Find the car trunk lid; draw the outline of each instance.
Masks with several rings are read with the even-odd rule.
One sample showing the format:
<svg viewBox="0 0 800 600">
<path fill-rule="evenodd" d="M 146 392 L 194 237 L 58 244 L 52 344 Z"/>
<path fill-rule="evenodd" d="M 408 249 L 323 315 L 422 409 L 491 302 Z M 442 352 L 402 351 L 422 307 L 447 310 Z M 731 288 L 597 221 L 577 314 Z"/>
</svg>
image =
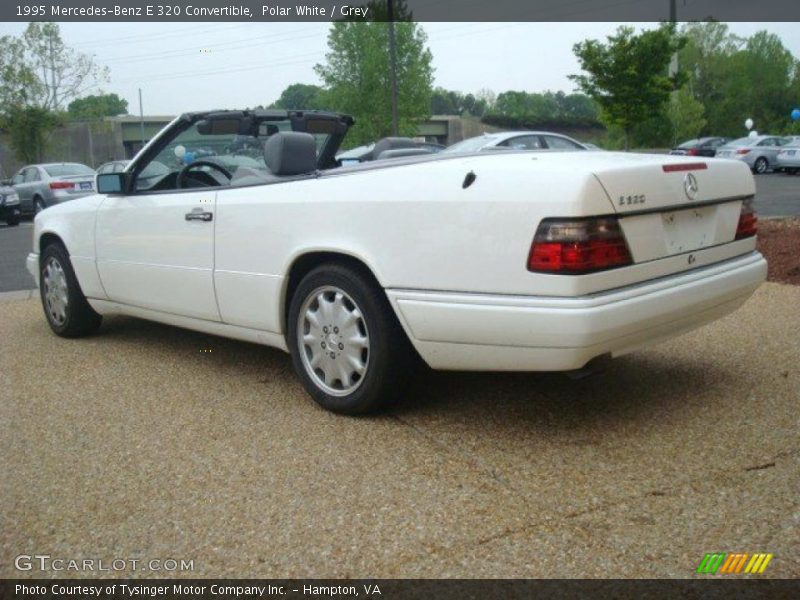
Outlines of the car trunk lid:
<svg viewBox="0 0 800 600">
<path fill-rule="evenodd" d="M 742 200 L 755 194 L 753 178 L 746 166 L 736 161 L 639 155 L 617 165 L 610 164 L 593 172 L 611 199 L 634 262 L 639 263 L 704 249 L 735 241 Z"/>
</svg>

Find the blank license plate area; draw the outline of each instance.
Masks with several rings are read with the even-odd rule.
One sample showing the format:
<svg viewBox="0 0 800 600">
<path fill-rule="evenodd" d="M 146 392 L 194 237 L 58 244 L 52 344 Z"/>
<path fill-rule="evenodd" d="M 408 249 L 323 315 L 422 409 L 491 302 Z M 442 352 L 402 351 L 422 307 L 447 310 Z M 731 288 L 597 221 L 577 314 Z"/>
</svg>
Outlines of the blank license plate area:
<svg viewBox="0 0 800 600">
<path fill-rule="evenodd" d="M 661 214 L 667 255 L 672 255 L 687 252 L 714 245 L 716 222 L 717 206 L 709 206 L 664 213 Z"/>
</svg>

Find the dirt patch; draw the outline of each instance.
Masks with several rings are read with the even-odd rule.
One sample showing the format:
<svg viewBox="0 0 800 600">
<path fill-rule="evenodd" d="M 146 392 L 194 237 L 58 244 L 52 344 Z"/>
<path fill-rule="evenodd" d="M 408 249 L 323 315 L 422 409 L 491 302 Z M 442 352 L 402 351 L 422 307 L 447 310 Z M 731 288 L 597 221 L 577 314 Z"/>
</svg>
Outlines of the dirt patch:
<svg viewBox="0 0 800 600">
<path fill-rule="evenodd" d="M 800 285 L 800 218 L 787 218 L 785 219 L 776 219 L 760 220 L 758 224 L 758 249 L 767 259 L 769 265 L 768 274 L 768 281 Z"/>
</svg>

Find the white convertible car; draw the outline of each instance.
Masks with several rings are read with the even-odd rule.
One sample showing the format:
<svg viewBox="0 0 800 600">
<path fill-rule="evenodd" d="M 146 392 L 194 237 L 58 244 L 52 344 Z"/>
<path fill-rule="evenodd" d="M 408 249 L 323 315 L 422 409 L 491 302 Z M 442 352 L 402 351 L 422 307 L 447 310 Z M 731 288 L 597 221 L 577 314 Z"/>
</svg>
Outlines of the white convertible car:
<svg viewBox="0 0 800 600">
<path fill-rule="evenodd" d="M 120 313 L 279 348 L 291 353 L 295 369 L 313 399 L 330 410 L 352 414 L 376 409 L 398 396 L 417 355 L 434 369 L 548 371 L 580 369 L 595 357 L 620 355 L 709 322 L 739 308 L 766 277 L 766 261 L 755 249 L 754 181 L 747 166 L 739 161 L 601 152 L 564 153 L 524 151 L 410 157 L 343 167 L 336 164 L 335 153 L 353 120 L 345 115 L 317 112 L 255 110 L 190 113 L 177 118 L 147 145 L 122 173 L 97 175 L 98 194 L 49 208 L 35 218 L 34 247 L 26 263 L 39 284 L 45 316 L 56 335 L 75 337 L 96 332 L 104 314 Z"/>
</svg>

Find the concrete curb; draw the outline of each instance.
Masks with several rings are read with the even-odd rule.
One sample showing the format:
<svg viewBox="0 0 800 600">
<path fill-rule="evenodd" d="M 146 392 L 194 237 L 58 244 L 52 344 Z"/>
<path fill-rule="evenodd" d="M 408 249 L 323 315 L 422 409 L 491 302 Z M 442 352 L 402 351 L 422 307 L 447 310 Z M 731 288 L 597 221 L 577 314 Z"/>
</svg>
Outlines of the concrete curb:
<svg viewBox="0 0 800 600">
<path fill-rule="evenodd" d="M 32 289 L 30 290 L 23 290 L 7 292 L 0 292 L 0 303 L 5 302 L 28 300 L 32 298 L 37 294 L 38 290 L 36 289 Z"/>
</svg>

